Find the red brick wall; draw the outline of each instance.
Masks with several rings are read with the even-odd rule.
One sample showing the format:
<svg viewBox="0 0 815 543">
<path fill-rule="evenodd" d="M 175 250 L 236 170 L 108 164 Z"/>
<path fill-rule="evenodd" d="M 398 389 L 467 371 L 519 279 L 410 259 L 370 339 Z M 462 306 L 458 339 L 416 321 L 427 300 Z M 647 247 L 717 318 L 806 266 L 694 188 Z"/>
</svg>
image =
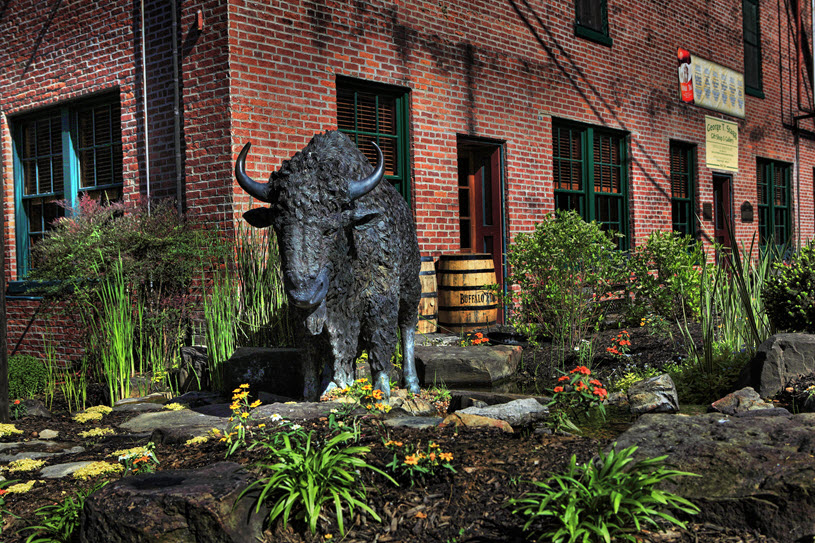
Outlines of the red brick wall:
<svg viewBox="0 0 815 543">
<path fill-rule="evenodd" d="M 411 88 L 411 145 L 413 204 L 423 253 L 457 251 L 456 134 L 505 141 L 506 204 L 509 236 L 531 229 L 552 208 L 552 117 L 623 130 L 630 134 L 630 232 L 638 243 L 652 230 L 671 228 L 668 142 L 676 140 L 697 144 L 699 196 L 702 202 L 712 202 L 711 172 L 705 165 L 704 115 L 738 121 L 740 133 L 739 171 L 734 177 L 734 208 L 749 200 L 756 211 L 756 157 L 795 162 L 794 136 L 788 126 L 799 112 L 795 104 L 794 42 L 784 8 L 762 1 L 761 9 L 764 99 L 747 97 L 745 121 L 679 102 L 676 51 L 679 45 L 702 57 L 743 72 L 741 0 L 713 4 L 697 0 L 677 5 L 661 2 L 608 0 L 611 48 L 574 35 L 574 14 L 572 2 L 463 1 L 433 2 L 298 2 L 235 0 L 231 5 L 230 38 L 233 105 L 233 156 L 246 139 L 255 143 L 249 166 L 262 178 L 307 142 L 313 132 L 336 128 L 335 83 L 337 74 Z M 813 236 L 812 168 L 815 163 L 815 148 L 810 140 L 802 139 L 799 148 L 802 172 L 800 199 L 803 238 Z M 737 222 L 738 238 L 748 242 L 758 224 Z M 712 224 L 705 222 L 702 228 L 711 235 Z"/>
</svg>

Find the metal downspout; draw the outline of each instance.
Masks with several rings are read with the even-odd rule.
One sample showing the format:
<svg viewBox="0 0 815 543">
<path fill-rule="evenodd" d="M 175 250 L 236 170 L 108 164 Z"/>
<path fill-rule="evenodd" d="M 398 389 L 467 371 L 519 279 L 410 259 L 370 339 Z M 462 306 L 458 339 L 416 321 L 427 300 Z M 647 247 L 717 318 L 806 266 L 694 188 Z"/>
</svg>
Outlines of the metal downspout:
<svg viewBox="0 0 815 543">
<path fill-rule="evenodd" d="M 146 58 L 145 46 L 146 38 L 146 28 L 144 20 L 144 0 L 141 0 L 140 4 L 141 34 L 141 51 L 142 73 L 143 114 L 145 151 L 145 175 L 148 214 L 149 216 L 151 203 L 150 174 L 149 143 L 148 113 L 147 104 Z"/>
<path fill-rule="evenodd" d="M 178 30 L 177 0 L 172 0 L 171 4 L 172 16 L 172 33 L 174 97 L 173 107 L 174 115 L 174 145 L 176 176 L 176 204 L 179 217 L 183 216 L 183 202 L 184 176 L 182 170 L 181 142 L 180 140 L 181 134 L 180 89 L 179 73 Z"/>
</svg>

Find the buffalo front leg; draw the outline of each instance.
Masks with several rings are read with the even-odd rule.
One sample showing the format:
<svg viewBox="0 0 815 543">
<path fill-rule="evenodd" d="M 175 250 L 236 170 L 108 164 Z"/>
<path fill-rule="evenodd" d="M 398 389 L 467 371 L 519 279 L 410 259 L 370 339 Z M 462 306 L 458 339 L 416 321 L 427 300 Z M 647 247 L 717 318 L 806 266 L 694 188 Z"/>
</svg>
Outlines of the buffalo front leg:
<svg viewBox="0 0 815 543">
<path fill-rule="evenodd" d="M 414 348 L 415 342 L 415 325 L 400 325 L 401 337 L 401 342 L 403 358 L 402 362 L 405 385 L 408 391 L 414 394 L 420 393 L 420 387 L 415 364 Z"/>
</svg>

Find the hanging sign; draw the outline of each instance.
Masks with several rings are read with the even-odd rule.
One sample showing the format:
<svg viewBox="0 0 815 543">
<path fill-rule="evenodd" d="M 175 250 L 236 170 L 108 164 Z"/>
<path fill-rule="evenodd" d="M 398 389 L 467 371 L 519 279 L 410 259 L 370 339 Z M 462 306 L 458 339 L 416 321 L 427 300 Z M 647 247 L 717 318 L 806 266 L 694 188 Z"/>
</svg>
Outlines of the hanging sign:
<svg viewBox="0 0 815 543">
<path fill-rule="evenodd" d="M 743 74 L 708 60 L 690 54 L 686 49 L 678 48 L 680 97 L 682 101 L 740 118 L 745 118 L 745 99 Z"/>
<path fill-rule="evenodd" d="M 706 166 L 711 169 L 734 172 L 738 171 L 738 127 L 736 123 L 708 116 L 705 116 L 706 146 Z"/>
</svg>

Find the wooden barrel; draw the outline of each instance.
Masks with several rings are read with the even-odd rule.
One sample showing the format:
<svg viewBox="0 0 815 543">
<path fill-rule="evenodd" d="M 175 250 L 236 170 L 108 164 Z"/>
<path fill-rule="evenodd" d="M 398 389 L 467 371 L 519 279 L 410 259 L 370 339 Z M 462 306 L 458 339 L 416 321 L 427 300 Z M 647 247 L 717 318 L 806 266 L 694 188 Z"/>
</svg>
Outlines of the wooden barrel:
<svg viewBox="0 0 815 543">
<path fill-rule="evenodd" d="M 454 254 L 440 256 L 438 269 L 439 317 L 439 327 L 446 331 L 459 333 L 495 325 L 498 311 L 497 299 L 488 291 L 483 289 L 484 286 L 497 283 L 491 254 Z"/>
<path fill-rule="evenodd" d="M 433 333 L 437 331 L 438 308 L 438 300 L 436 274 L 434 260 L 432 256 L 423 256 L 421 259 L 420 280 L 421 286 L 421 297 L 419 305 L 419 318 L 417 329 L 418 333 Z"/>
</svg>

